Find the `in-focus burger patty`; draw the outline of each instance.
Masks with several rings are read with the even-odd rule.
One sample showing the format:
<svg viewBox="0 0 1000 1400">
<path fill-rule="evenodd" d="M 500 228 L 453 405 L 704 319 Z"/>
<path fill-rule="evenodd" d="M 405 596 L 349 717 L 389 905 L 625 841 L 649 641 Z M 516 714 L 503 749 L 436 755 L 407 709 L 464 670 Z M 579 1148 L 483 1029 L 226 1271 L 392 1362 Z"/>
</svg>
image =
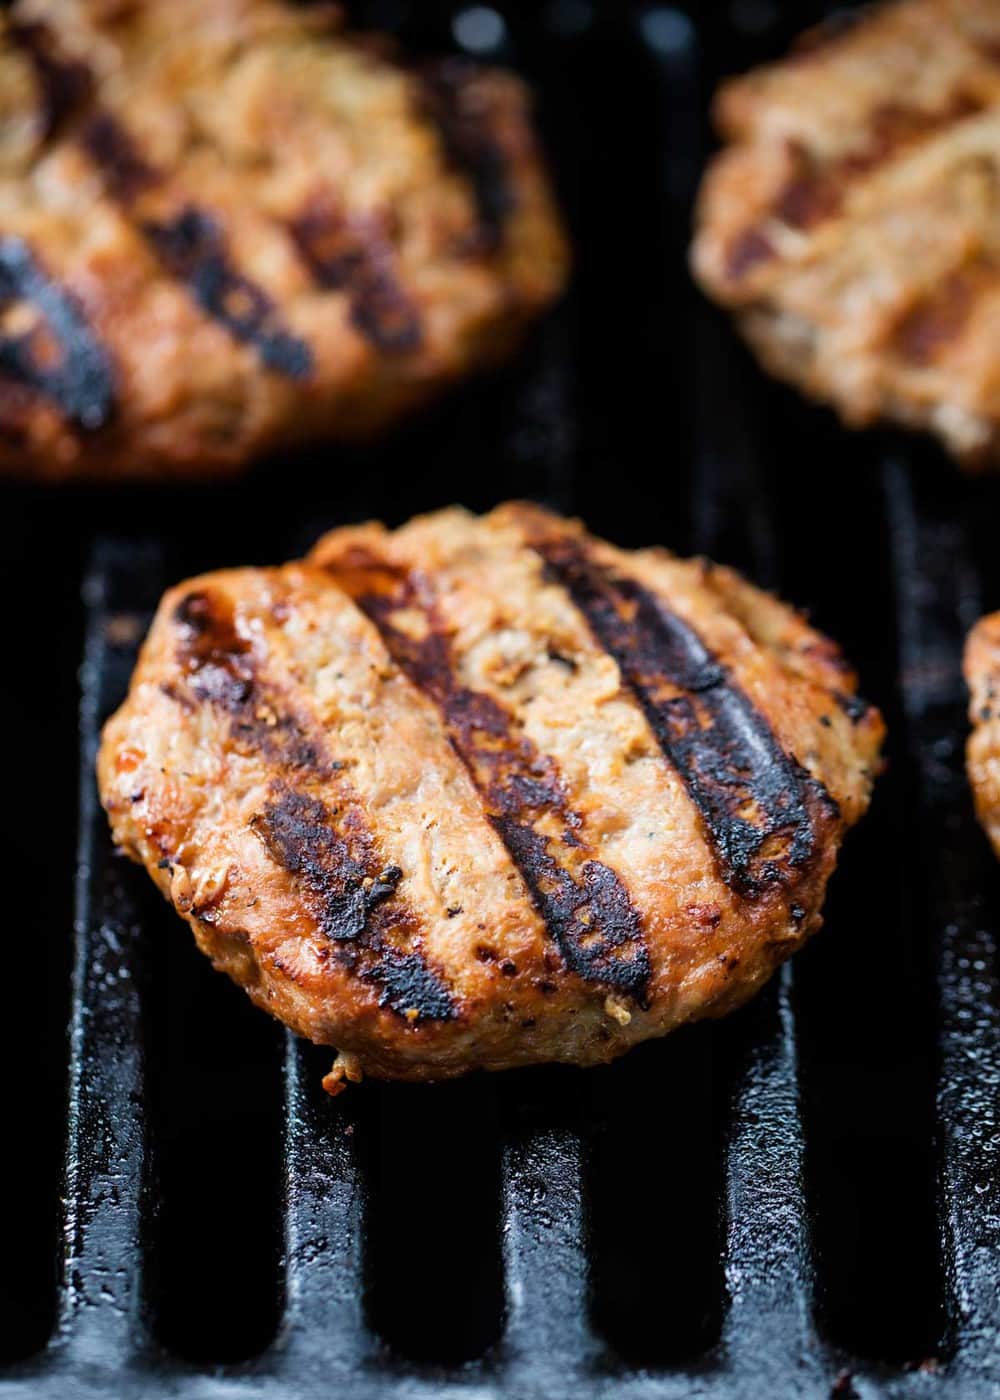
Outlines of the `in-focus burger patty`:
<svg viewBox="0 0 1000 1400">
<path fill-rule="evenodd" d="M 302 564 L 214 573 L 172 588 L 161 604 L 124 705 L 106 726 L 98 765 L 101 791 L 118 844 L 143 865 L 191 927 L 201 948 L 262 1006 L 307 1037 L 341 1051 L 327 1087 L 360 1073 L 419 1080 L 546 1061 L 600 1063 L 691 1018 L 724 1013 L 744 1000 L 819 926 L 823 895 L 843 833 L 866 810 L 884 728 L 879 714 L 856 697 L 854 678 L 835 647 L 792 610 L 727 569 L 651 549 L 629 553 L 589 536 L 581 526 L 531 505 L 506 505 L 481 518 L 455 508 L 417 519 L 393 533 L 376 524 L 333 531 Z"/>
<path fill-rule="evenodd" d="M 852 426 L 883 417 L 934 431 L 968 465 L 996 463 L 1000 456 L 1000 7 L 995 0 L 900 0 L 861 12 L 854 26 L 815 31 L 788 59 L 724 84 L 717 97 L 715 115 L 727 145 L 708 171 L 700 198 L 693 262 L 704 288 L 734 312 L 767 368 L 835 406 Z"/>
<path fill-rule="evenodd" d="M 45 476 L 187 475 L 235 470 L 256 454 L 320 438 L 358 436 L 380 427 L 457 377 L 503 357 L 529 320 L 558 295 L 566 276 L 566 246 L 533 133 L 528 95 L 516 77 L 459 60 L 410 64 L 386 41 L 341 31 L 334 7 L 249 0 L 21 0 L 0 13 L 0 469 Z"/>
</svg>

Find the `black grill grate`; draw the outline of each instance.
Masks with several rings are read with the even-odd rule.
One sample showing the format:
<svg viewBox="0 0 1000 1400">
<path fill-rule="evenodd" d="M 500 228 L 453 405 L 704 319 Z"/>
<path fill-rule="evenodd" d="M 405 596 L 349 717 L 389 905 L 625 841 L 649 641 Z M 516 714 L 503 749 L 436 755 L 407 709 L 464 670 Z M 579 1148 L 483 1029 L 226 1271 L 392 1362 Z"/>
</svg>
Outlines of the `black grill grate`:
<svg viewBox="0 0 1000 1400">
<path fill-rule="evenodd" d="M 719 72 L 763 58 L 821 9 L 739 1 L 698 11 L 560 1 L 505 9 L 504 55 L 536 76 L 580 255 L 576 292 L 517 369 L 466 392 L 376 454 L 344 455 L 335 487 L 324 462 L 300 462 L 219 491 L 49 497 L 11 492 L 9 579 L 17 583 L 44 545 L 63 565 L 36 583 L 46 607 L 67 613 L 76 556 L 101 529 L 83 592 L 82 776 L 61 1281 L 50 1291 L 33 1260 L 44 1250 L 57 1102 L 32 1065 L 57 1054 L 56 1040 L 12 997 L 4 1046 L 25 1084 L 16 1103 L 23 1126 L 3 1202 L 13 1242 L 4 1287 L 16 1304 L 0 1398 L 58 1396 L 599 1396 L 996 1395 L 1000 1386 L 999 1017 L 995 946 L 1000 878 L 973 820 L 961 763 L 965 700 L 958 669 L 963 632 L 1000 585 L 989 529 L 1000 482 L 962 482 L 931 448 L 892 437 L 853 438 L 756 372 L 725 323 L 694 295 L 682 270 L 691 198 L 705 149 L 704 94 Z M 372 513 L 396 519 L 457 497 L 477 508 L 521 492 L 585 514 L 595 529 L 631 545 L 653 539 L 726 558 L 805 605 L 847 646 L 892 724 L 891 767 L 831 893 L 830 930 L 754 1004 L 722 1026 L 693 1028 L 596 1073 L 542 1070 L 421 1090 L 371 1084 L 330 1103 L 319 1088 L 324 1056 L 278 1033 L 203 965 L 140 875 L 114 856 L 90 777 L 99 723 L 122 696 L 149 613 L 165 581 L 214 564 L 293 554 L 337 521 Z M 46 682 L 67 668 L 24 627 L 13 635 L 39 681 L 38 714 L 16 714 L 26 753 L 13 770 L 36 780 L 35 750 L 67 716 Z M 371 3 L 362 12 L 434 46 L 450 36 L 453 6 Z M 37 883 L 15 915 L 36 939 L 59 940 L 58 899 Z M 50 1022 L 61 1012 L 58 957 L 49 954 Z M 8 835 L 52 812 L 40 803 L 26 815 L 12 803 Z M 49 1342 L 47 1305 L 33 1294 L 59 1299 Z M 54 770 L 47 799 L 65 793 Z"/>
</svg>

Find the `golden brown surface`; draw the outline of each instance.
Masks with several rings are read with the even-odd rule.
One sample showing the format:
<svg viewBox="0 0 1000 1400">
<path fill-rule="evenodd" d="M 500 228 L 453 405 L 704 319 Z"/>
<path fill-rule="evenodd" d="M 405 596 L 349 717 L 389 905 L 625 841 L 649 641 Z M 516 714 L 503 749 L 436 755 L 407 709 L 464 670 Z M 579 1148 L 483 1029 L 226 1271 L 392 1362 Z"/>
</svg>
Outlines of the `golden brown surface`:
<svg viewBox="0 0 1000 1400">
<path fill-rule="evenodd" d="M 710 167 L 701 192 L 693 259 L 704 289 L 734 311 L 745 333 L 768 369 L 835 407 L 855 427 L 882 417 L 934 431 L 968 465 L 984 464 L 1000 457 L 1000 6 L 993 0 L 900 0 L 868 12 L 846 32 L 814 33 L 789 59 L 723 85 L 714 112 L 727 146 Z"/>
<path fill-rule="evenodd" d="M 361 1072 L 419 1080 L 546 1061 L 597 1064 L 692 1017 L 722 1014 L 746 999 L 819 925 L 821 903 L 843 833 L 866 810 L 884 728 L 877 712 L 856 700 L 854 678 L 835 648 L 782 603 L 707 561 L 681 561 L 660 550 L 620 551 L 536 506 L 507 505 L 480 519 L 455 508 L 417 519 L 392 534 L 377 524 L 333 531 L 303 564 L 210 574 L 175 587 L 164 597 L 124 704 L 106 727 L 98 765 L 101 792 L 118 843 L 146 869 L 192 928 L 201 948 L 262 1006 L 311 1039 L 340 1049 L 328 1088 Z"/>
<path fill-rule="evenodd" d="M 252 457 L 288 444 L 370 433 L 462 375 L 503 357 L 530 319 L 558 295 L 566 276 L 567 252 L 532 131 L 528 96 L 517 78 L 454 60 L 411 67 L 385 43 L 342 33 L 333 8 L 248 0 L 21 0 L 0 21 L 0 468 L 47 477 L 193 475 L 236 471 Z"/>
<path fill-rule="evenodd" d="M 964 670 L 970 693 L 969 715 L 972 729 L 967 746 L 967 766 L 979 820 L 1000 857 L 1000 612 L 982 618 L 969 635 L 965 648 Z"/>
</svg>

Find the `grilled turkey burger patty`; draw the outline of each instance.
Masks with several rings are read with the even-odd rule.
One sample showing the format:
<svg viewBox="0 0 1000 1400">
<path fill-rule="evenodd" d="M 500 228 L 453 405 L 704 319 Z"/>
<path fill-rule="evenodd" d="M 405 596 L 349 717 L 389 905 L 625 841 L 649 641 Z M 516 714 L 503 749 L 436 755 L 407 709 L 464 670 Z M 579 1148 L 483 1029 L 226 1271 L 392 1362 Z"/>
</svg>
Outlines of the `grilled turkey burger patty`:
<svg viewBox="0 0 1000 1400">
<path fill-rule="evenodd" d="M 334 7 L 253 0 L 18 0 L 0 13 L 0 469 L 49 477 L 185 476 L 235 471 L 254 456 L 296 443 L 368 434 L 465 373 L 502 358 L 530 319 L 559 293 L 566 275 L 566 247 L 534 137 L 526 89 L 513 76 L 456 60 L 409 65 L 385 43 L 338 29 Z"/>
<path fill-rule="evenodd" d="M 150 872 L 216 965 L 297 1032 L 340 1051 L 327 1088 L 363 1072 L 418 1081 L 544 1061 L 596 1064 L 694 1017 L 720 1014 L 743 1002 L 814 929 L 842 835 L 866 810 L 884 729 L 879 714 L 856 698 L 854 680 L 835 647 L 786 606 L 723 568 L 654 550 L 621 551 L 536 506 L 507 505 L 480 519 L 455 508 L 417 519 L 393 533 L 375 524 L 334 531 L 304 563 L 210 574 L 173 588 L 162 601 L 124 704 L 105 729 L 98 765 L 101 792 L 118 843 Z"/>
<path fill-rule="evenodd" d="M 700 196 L 693 264 L 706 290 L 736 313 L 742 328 L 768 368 L 833 406 L 855 427 L 882 417 L 933 431 L 969 465 L 1000 461 L 1000 5 L 994 0 L 899 0 L 863 11 L 853 27 L 818 31 L 787 59 L 722 85 L 714 110 L 727 145 L 710 167 Z"/>
</svg>

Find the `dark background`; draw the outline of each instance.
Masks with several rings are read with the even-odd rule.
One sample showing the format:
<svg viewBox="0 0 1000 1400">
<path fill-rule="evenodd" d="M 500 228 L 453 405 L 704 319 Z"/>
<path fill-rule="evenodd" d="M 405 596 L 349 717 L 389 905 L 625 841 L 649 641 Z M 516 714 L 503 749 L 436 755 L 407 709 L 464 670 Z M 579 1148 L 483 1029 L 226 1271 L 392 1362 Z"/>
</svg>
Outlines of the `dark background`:
<svg viewBox="0 0 1000 1400">
<path fill-rule="evenodd" d="M 775 54 L 825 7 L 751 0 L 684 8 L 565 1 L 548 5 L 495 5 L 506 25 L 497 56 L 537 83 L 543 127 L 577 250 L 574 290 L 509 370 L 466 388 L 386 441 L 360 451 L 325 447 L 293 462 L 263 463 L 240 483 L 194 488 L 49 489 L 6 483 L 0 489 L 0 563 L 7 641 L 0 701 L 9 776 L 0 819 L 5 865 L 7 994 L 0 1024 L 7 1129 L 0 1157 L 0 1359 L 26 1356 L 43 1344 L 53 1321 L 77 795 L 77 671 L 81 650 L 81 579 L 97 533 L 164 540 L 169 580 L 216 565 L 283 560 L 332 525 L 376 514 L 390 523 L 456 500 L 478 509 L 521 494 L 582 514 L 595 531 L 627 546 L 659 541 L 684 553 L 703 548 L 781 590 L 842 642 L 896 734 L 901 729 L 883 461 L 902 451 L 922 495 L 962 521 L 980 565 L 986 602 L 1000 599 L 988 525 L 997 510 L 997 482 L 964 480 L 933 444 L 899 444 L 891 434 L 846 435 L 829 414 L 765 379 L 689 283 L 685 259 L 693 185 L 708 153 L 707 94 L 718 77 Z M 691 1027 L 600 1072 L 540 1071 L 429 1088 L 366 1084 L 354 1107 L 371 1127 L 372 1224 L 367 1263 L 371 1322 L 403 1357 L 449 1360 L 478 1356 L 498 1335 L 501 1318 L 496 1211 L 497 1121 L 513 1098 L 584 1125 L 589 1145 L 596 1320 L 624 1359 L 645 1365 L 697 1356 L 717 1339 L 722 1313 L 719 1206 L 723 1116 L 736 1038 L 752 1009 L 725 1025 Z M 945 1327 L 934 1218 L 931 1103 L 934 1063 L 928 944 L 906 759 L 895 736 L 871 815 L 851 838 L 831 892 L 827 928 L 798 961 L 794 982 L 823 1333 L 853 1354 L 904 1363 L 934 1354 Z M 156 1334 L 189 1358 L 229 1360 L 262 1350 L 278 1319 L 280 1033 L 197 955 L 187 933 L 134 872 L 135 897 L 154 939 L 156 1013 L 148 1030 L 160 1205 L 150 1225 Z M 454 48 L 452 4 L 374 2 L 349 6 L 361 23 L 394 29 L 421 49 Z M 700 68 L 688 65 L 695 22 Z"/>
</svg>

